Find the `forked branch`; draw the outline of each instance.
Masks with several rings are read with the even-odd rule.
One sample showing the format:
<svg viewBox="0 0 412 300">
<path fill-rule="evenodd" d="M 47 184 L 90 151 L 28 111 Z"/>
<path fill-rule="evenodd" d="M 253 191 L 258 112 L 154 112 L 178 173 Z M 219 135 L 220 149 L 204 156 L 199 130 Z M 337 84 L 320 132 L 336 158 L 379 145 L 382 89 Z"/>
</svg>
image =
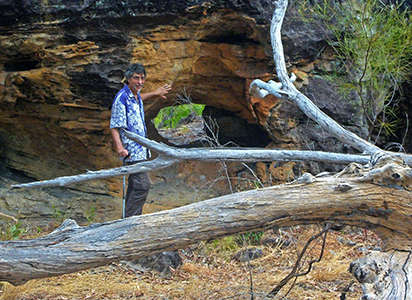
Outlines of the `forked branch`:
<svg viewBox="0 0 412 300">
<path fill-rule="evenodd" d="M 269 94 L 292 101 L 311 119 L 316 122 L 326 131 L 330 133 L 343 143 L 350 145 L 357 149 L 363 153 L 372 154 L 383 150 L 358 136 L 354 133 L 345 129 L 338 123 L 319 109 L 310 99 L 303 94 L 294 86 L 293 81 L 294 76 L 289 77 L 287 72 L 284 55 L 283 46 L 281 39 L 281 29 L 288 4 L 288 0 L 278 0 L 276 6 L 271 23 L 271 38 L 274 61 L 276 66 L 276 72 L 280 82 L 269 81 L 268 83 L 258 79 L 253 81 L 250 86 L 250 90 L 254 96 L 262 98 Z M 409 165 L 412 166 L 412 155 L 397 153 L 391 153 L 392 155 L 399 156 Z"/>
<path fill-rule="evenodd" d="M 347 164 L 353 162 L 364 164 L 370 160 L 370 156 L 366 155 L 361 155 L 345 154 L 317 151 L 285 150 L 273 150 L 253 148 L 194 148 L 186 149 L 173 147 L 153 141 L 138 135 L 131 132 L 125 131 L 128 137 L 160 154 L 157 158 L 151 161 L 147 161 L 128 166 L 98 171 L 90 171 L 84 174 L 60 177 L 54 179 L 13 185 L 12 188 L 31 188 L 40 187 L 63 186 L 95 179 L 99 179 L 130 174 L 134 173 L 151 171 L 167 167 L 173 164 L 183 160 L 216 161 L 241 161 L 245 162 L 268 161 L 319 161 L 332 163 Z"/>
<path fill-rule="evenodd" d="M 323 256 L 324 250 L 325 249 L 327 233 L 331 227 L 330 224 L 327 224 L 324 229 L 320 232 L 314 235 L 308 240 L 298 256 L 294 266 L 289 274 L 281 280 L 281 281 L 271 292 L 267 294 L 266 298 L 270 299 L 276 296 L 279 292 L 291 279 L 306 275 L 310 272 L 314 263 L 320 262 Z M 314 240 L 318 239 L 318 238 L 323 235 L 322 241 L 322 245 L 320 253 L 318 258 L 310 261 L 308 265 L 308 269 L 301 273 L 297 273 L 301 265 L 301 262 L 309 246 Z"/>
</svg>

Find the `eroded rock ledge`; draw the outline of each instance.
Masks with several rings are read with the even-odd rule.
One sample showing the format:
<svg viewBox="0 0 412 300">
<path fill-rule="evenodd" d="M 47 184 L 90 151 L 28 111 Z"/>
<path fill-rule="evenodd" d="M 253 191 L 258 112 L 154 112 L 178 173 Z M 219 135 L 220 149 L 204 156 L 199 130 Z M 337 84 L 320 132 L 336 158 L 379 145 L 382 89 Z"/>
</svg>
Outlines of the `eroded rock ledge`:
<svg viewBox="0 0 412 300">
<path fill-rule="evenodd" d="M 0 140 L 0 160 L 9 168 L 36 179 L 50 178 L 120 165 L 112 149 L 109 131 L 109 107 L 115 93 L 121 86 L 122 72 L 129 63 L 139 61 L 146 65 L 148 74 L 147 91 L 166 81 L 173 84 L 173 92 L 166 101 L 155 100 L 146 104 L 146 119 L 152 119 L 161 107 L 173 104 L 176 94 L 186 91 L 195 102 L 229 112 L 237 117 L 258 125 L 267 132 L 273 141 L 269 147 L 286 148 L 299 148 L 310 140 L 315 142 L 309 145 L 324 150 L 345 151 L 344 146 L 325 142 L 330 135 L 309 128 L 307 121 L 293 105 L 268 97 L 263 100 L 250 97 L 248 91 L 250 82 L 257 77 L 266 80 L 272 77 L 273 60 L 269 42 L 268 25 L 273 9 L 273 1 L 139 1 L 139 5 L 134 1 L 42 1 L 38 0 L 12 1 L 0 0 Z M 344 124 L 352 124 L 358 116 L 356 111 L 339 99 L 338 95 L 320 79 L 312 76 L 313 71 L 328 70 L 333 58 L 328 52 L 318 52 L 325 44 L 324 33 L 300 21 L 292 4 L 283 31 L 288 62 L 298 77 L 296 84 L 308 91 L 321 107 Z M 118 194 L 120 190 L 120 179 L 97 181 L 75 188 L 101 194 Z M 285 166 L 260 164 L 258 173 L 263 177 L 269 174 L 282 180 L 300 168 L 293 163 Z M 192 182 L 193 173 L 174 169 L 170 174 L 183 174 L 184 182 Z M 189 164 L 179 169 L 200 169 Z M 234 167 L 234 173 L 240 168 Z M 331 103 L 330 99 L 338 99 Z"/>
</svg>

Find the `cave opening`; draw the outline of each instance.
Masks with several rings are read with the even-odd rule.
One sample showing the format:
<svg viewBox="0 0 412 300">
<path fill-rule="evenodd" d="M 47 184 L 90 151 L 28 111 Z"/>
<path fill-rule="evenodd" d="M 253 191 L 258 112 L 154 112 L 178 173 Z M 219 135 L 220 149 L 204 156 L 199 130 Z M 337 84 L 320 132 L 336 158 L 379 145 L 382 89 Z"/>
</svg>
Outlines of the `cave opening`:
<svg viewBox="0 0 412 300">
<path fill-rule="evenodd" d="M 26 71 L 34 69 L 39 68 L 40 64 L 40 61 L 32 58 L 30 57 L 22 57 L 18 59 L 14 59 L 4 63 L 4 70 L 7 72 L 13 72 Z"/>
<path fill-rule="evenodd" d="M 173 145 L 195 147 L 211 146 L 244 147 L 265 147 L 272 141 L 269 136 L 258 124 L 252 124 L 245 120 L 239 117 L 234 113 L 223 109 L 199 104 L 191 104 L 190 108 L 184 105 L 173 106 L 162 109 L 152 121 L 159 135 Z"/>
<path fill-rule="evenodd" d="M 223 109 L 215 108 L 217 107 L 206 106 L 203 112 L 203 115 L 206 120 L 214 120 L 214 122 L 217 126 L 219 144 L 223 145 L 245 147 L 266 147 L 271 141 L 271 139 L 265 130 L 256 124 L 250 123 L 246 120 L 239 117 L 234 113 Z"/>
</svg>

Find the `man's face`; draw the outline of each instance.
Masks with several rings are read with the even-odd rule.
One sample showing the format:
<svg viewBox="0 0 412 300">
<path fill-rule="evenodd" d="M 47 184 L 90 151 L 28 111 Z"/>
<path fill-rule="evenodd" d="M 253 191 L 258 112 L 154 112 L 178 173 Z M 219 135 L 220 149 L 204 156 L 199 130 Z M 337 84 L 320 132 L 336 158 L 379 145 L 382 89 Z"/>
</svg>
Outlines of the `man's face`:
<svg viewBox="0 0 412 300">
<path fill-rule="evenodd" d="M 140 74 L 134 73 L 130 79 L 128 81 L 128 85 L 132 92 L 140 92 L 140 91 L 143 87 L 145 81 L 145 77 L 144 74 Z"/>
</svg>

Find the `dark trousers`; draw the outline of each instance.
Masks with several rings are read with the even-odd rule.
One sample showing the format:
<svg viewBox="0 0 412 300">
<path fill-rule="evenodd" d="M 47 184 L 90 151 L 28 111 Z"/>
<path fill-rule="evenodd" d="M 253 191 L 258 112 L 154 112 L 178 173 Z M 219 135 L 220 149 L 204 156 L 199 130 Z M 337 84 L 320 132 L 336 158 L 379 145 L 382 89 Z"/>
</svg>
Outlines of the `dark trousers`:
<svg viewBox="0 0 412 300">
<path fill-rule="evenodd" d="M 146 200 L 151 184 L 148 174 L 144 172 L 145 173 L 137 173 L 129 175 L 128 181 L 128 185 L 127 189 L 126 198 L 125 217 L 137 215 L 141 215 L 142 213 L 143 206 Z"/>
</svg>

